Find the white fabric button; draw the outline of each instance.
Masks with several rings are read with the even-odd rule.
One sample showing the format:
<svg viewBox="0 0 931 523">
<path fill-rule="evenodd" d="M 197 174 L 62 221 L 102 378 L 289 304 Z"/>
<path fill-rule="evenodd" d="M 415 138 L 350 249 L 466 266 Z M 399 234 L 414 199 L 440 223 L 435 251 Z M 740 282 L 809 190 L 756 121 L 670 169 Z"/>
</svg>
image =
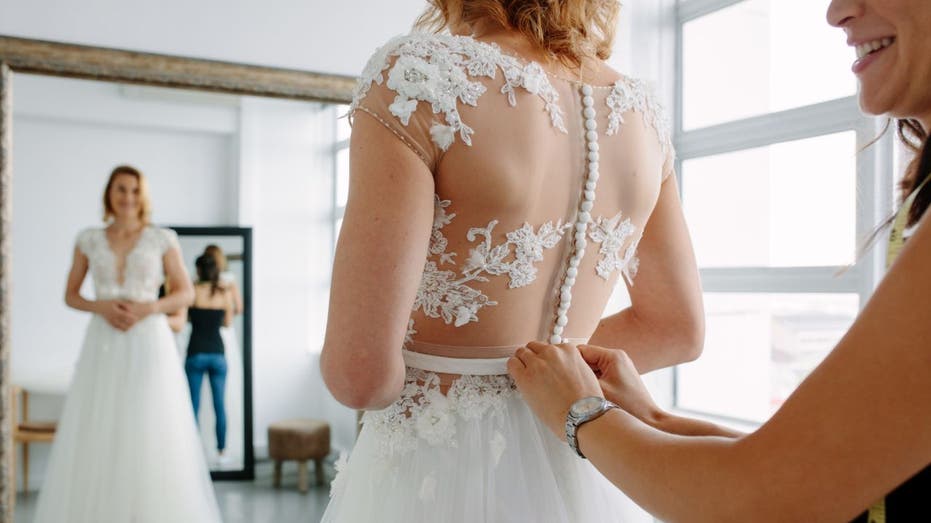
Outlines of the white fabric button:
<svg viewBox="0 0 931 523">
<path fill-rule="evenodd" d="M 597 127 L 597 123 L 594 119 L 589 119 L 585 121 L 585 128 L 590 131 L 594 131 Z"/>
<path fill-rule="evenodd" d="M 594 104 L 594 100 L 592 96 L 590 95 L 586 95 L 582 97 L 582 100 L 583 106 L 588 107 L 592 107 Z"/>
<path fill-rule="evenodd" d="M 595 193 L 593 190 L 589 190 L 587 189 L 584 193 L 584 195 L 587 200 L 594 201 L 595 199 Z"/>
<path fill-rule="evenodd" d="M 586 182 L 585 186 L 585 190 L 588 191 L 594 191 L 596 187 L 596 183 L 594 181 L 590 180 Z"/>
<path fill-rule="evenodd" d="M 595 131 L 587 131 L 586 134 L 586 139 L 589 141 L 597 141 L 598 137 L 598 133 Z M 585 109 L 587 110 L 591 109 L 589 108 L 590 109 Z M 590 110 L 594 111 L 593 109 Z"/>
<path fill-rule="evenodd" d="M 577 277 L 578 272 L 577 268 L 572 268 L 571 266 L 567 271 L 567 277 L 573 279 Z"/>
<path fill-rule="evenodd" d="M 580 264 L 580 258 L 577 257 L 577 255 L 573 255 L 569 262 L 570 267 L 574 268 L 578 268 L 579 264 Z"/>
<path fill-rule="evenodd" d="M 598 151 L 599 149 L 599 144 L 593 141 L 588 143 L 588 147 L 589 151 Z"/>
<path fill-rule="evenodd" d="M 596 181 L 599 179 L 600 175 L 598 170 L 597 168 L 589 171 L 588 178 L 592 181 Z"/>
<path fill-rule="evenodd" d="M 582 94 L 586 96 L 591 96 L 593 91 L 591 86 L 586 84 L 581 86 L 581 90 Z"/>
<path fill-rule="evenodd" d="M 561 342 L 561 338 L 559 335 L 553 334 L 555 335 L 551 336 L 550 341 L 551 344 L 560 344 Z"/>
<path fill-rule="evenodd" d="M 593 202 L 587 200 L 582 202 L 581 207 L 582 210 L 587 213 L 590 213 L 593 207 Z"/>
<path fill-rule="evenodd" d="M 571 286 L 575 285 L 576 279 L 575 277 L 565 277 L 567 278 L 563 281 L 567 284 Z"/>
<path fill-rule="evenodd" d="M 584 253 L 584 248 L 587 246 L 587 242 L 584 238 L 584 234 L 583 232 L 581 239 L 578 235 L 576 238 L 576 244 L 577 248 L 580 252 Z"/>
<path fill-rule="evenodd" d="M 592 107 L 586 107 L 583 111 L 583 116 L 587 119 L 591 119 L 595 117 L 596 116 L 596 112 L 594 108 Z"/>
<path fill-rule="evenodd" d="M 562 290 L 560 297 L 562 301 L 567 302 L 571 300 L 571 294 L 570 290 Z"/>
<path fill-rule="evenodd" d="M 558 327 L 564 327 L 568 324 L 568 319 L 566 315 L 560 315 L 556 323 Z"/>
<path fill-rule="evenodd" d="M 599 160 L 599 153 L 596 151 L 590 151 L 588 154 L 588 158 L 590 162 L 598 162 Z"/>
</svg>

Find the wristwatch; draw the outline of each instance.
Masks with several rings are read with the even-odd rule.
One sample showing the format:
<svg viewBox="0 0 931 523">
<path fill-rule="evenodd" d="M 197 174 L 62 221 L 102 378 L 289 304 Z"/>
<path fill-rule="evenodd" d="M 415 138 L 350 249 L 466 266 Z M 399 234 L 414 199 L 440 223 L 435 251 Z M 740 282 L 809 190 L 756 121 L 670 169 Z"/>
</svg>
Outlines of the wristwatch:
<svg viewBox="0 0 931 523">
<path fill-rule="evenodd" d="M 596 396 L 583 398 L 578 400 L 572 404 L 567 415 L 565 427 L 567 441 L 570 447 L 581 457 L 586 458 L 578 448 L 577 435 L 578 428 L 583 424 L 598 418 L 606 412 L 611 409 L 620 407 L 604 398 Z"/>
</svg>

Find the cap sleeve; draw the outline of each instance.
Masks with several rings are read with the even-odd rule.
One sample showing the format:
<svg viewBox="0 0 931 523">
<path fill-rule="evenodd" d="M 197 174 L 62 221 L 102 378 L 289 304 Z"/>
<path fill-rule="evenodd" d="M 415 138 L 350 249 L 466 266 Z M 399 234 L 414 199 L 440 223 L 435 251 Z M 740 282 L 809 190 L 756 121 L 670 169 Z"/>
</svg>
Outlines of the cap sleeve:
<svg viewBox="0 0 931 523">
<path fill-rule="evenodd" d="M 180 250 L 180 245 L 177 233 L 171 229 L 163 228 L 159 230 L 159 239 L 161 251 L 163 255 L 172 249 L 176 249 Z"/>
<path fill-rule="evenodd" d="M 81 231 L 77 236 L 75 244 L 76 247 L 84 256 L 89 257 L 93 249 L 94 241 L 98 231 L 97 229 L 89 228 Z"/>
<path fill-rule="evenodd" d="M 662 168 L 662 181 L 666 180 L 675 170 L 675 161 L 676 157 L 672 139 L 672 126 L 665 107 L 661 104 L 653 88 L 645 81 L 632 78 L 625 78 L 616 82 L 607 99 L 607 104 L 610 110 L 608 127 L 606 134 L 610 136 L 619 133 L 621 125 L 624 121 L 622 114 L 628 111 L 635 111 L 641 114 L 645 124 L 654 131 L 663 155 Z"/>
<path fill-rule="evenodd" d="M 442 152 L 451 144 L 452 140 L 446 141 L 444 136 L 439 136 L 440 126 L 434 121 L 432 107 L 434 100 L 433 87 L 441 81 L 438 70 L 422 57 L 414 56 L 409 45 L 409 37 L 399 37 L 389 42 L 372 56 L 361 77 L 356 89 L 349 113 L 350 121 L 358 117 L 370 117 L 392 132 L 396 137 L 420 157 L 430 170 L 434 169 Z"/>
</svg>

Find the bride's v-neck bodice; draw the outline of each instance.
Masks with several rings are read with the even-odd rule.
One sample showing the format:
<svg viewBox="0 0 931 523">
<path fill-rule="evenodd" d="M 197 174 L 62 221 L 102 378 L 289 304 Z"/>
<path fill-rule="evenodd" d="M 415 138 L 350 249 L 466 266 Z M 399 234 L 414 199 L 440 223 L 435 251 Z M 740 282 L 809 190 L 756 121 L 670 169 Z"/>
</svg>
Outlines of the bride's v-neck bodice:
<svg viewBox="0 0 931 523">
<path fill-rule="evenodd" d="M 178 240 L 175 231 L 148 226 L 143 229 L 135 245 L 126 253 L 124 262 L 120 263 L 107 238 L 105 229 L 99 228 L 86 229 L 80 233 L 76 242 L 79 250 L 88 258 L 89 268 L 94 284 L 97 299 L 123 299 L 140 302 L 155 301 L 158 297 L 158 291 L 164 280 L 163 256 L 170 248 L 178 248 Z"/>
<path fill-rule="evenodd" d="M 498 46 L 468 37 L 417 33 L 396 38 L 375 53 L 362 75 L 349 113 L 356 118 L 373 117 L 416 153 L 430 170 L 435 183 L 434 218 L 428 254 L 411 316 L 408 341 L 464 346 L 506 346 L 536 339 L 560 342 L 570 338 L 589 338 L 620 275 L 632 283 L 638 265 L 637 246 L 666 176 L 671 172 L 672 152 L 669 130 L 662 111 L 643 82 L 621 76 L 611 85 L 593 86 L 548 75 L 540 64 L 504 53 Z"/>
</svg>

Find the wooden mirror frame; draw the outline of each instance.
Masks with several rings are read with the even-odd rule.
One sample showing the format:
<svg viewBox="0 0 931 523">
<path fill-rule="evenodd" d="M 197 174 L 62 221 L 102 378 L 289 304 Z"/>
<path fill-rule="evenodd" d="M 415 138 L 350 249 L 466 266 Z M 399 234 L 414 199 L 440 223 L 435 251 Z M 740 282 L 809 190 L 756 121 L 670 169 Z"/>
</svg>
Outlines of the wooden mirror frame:
<svg viewBox="0 0 931 523">
<path fill-rule="evenodd" d="M 173 56 L 10 37 L 0 35 L 0 523 L 12 523 L 17 479 L 13 476 L 12 395 L 10 371 L 11 337 L 11 254 L 12 184 L 13 79 L 16 72 L 133 84 L 209 91 L 233 94 L 349 104 L 356 79 L 352 77 Z"/>
</svg>

